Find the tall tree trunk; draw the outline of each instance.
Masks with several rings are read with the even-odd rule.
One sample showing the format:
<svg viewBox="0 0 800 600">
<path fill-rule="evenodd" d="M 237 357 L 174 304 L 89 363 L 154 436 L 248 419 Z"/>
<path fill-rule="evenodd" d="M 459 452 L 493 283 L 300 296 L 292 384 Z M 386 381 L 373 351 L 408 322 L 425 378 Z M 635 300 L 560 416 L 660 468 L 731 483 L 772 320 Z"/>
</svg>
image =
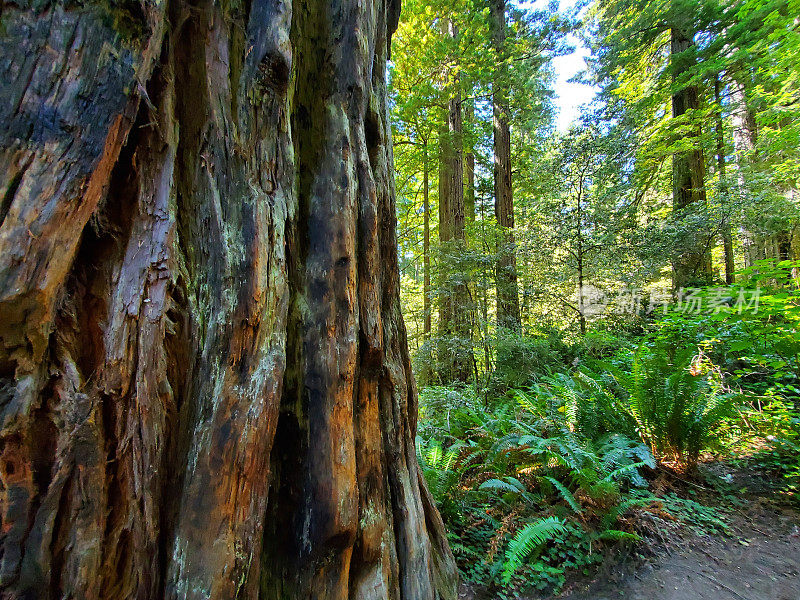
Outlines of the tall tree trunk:
<svg viewBox="0 0 800 600">
<path fill-rule="evenodd" d="M 533 307 L 530 301 L 530 282 L 531 264 L 528 257 L 529 253 L 529 243 L 525 237 L 522 241 L 523 246 L 519 253 L 519 258 L 520 262 L 517 269 L 518 277 L 518 286 L 520 290 L 520 316 L 528 315 Z M 521 209 L 521 220 L 520 227 L 524 231 L 528 223 L 528 219 L 526 206 L 523 202 Z M 524 331 L 524 324 L 521 319 L 520 323 L 521 331 Z"/>
<path fill-rule="evenodd" d="M 582 203 L 583 199 L 583 175 L 581 175 L 581 179 L 579 183 L 576 198 L 576 219 L 575 238 L 577 242 L 576 254 L 578 278 L 578 294 L 577 303 L 579 315 L 579 324 L 581 336 L 585 336 L 587 331 L 587 326 L 585 296 L 585 259 L 583 233 L 584 232 Z"/>
<path fill-rule="evenodd" d="M 451 192 L 452 178 L 451 171 L 454 167 L 453 149 L 449 129 L 449 111 L 448 122 L 441 128 L 439 136 L 438 210 L 438 235 L 439 241 L 437 294 L 438 314 L 437 359 L 437 370 L 442 381 L 452 380 L 452 358 L 449 347 L 452 328 L 452 292 L 449 288 L 452 268 L 451 261 L 449 256 L 452 243 L 453 217 L 451 206 Z"/>
<path fill-rule="evenodd" d="M 495 204 L 496 219 L 500 230 L 498 256 L 496 269 L 497 291 L 497 318 L 499 327 L 519 331 L 521 327 L 516 266 L 516 253 L 514 235 L 514 220 L 509 115 L 507 95 L 507 75 L 504 62 L 506 33 L 505 0 L 490 0 L 494 27 L 493 42 L 499 58 L 493 84 L 494 178 Z"/>
<path fill-rule="evenodd" d="M 439 270 L 441 282 L 439 293 L 440 317 L 439 329 L 440 339 L 439 349 L 440 373 L 444 381 L 467 381 L 472 370 L 472 355 L 470 331 L 468 285 L 462 266 L 466 244 L 465 225 L 463 129 L 462 100 L 457 78 L 448 103 L 447 123 L 440 140 L 439 207 L 440 229 L 439 236 L 442 243 L 442 257 Z M 454 26 L 451 22 L 448 31 L 454 37 L 458 36 Z"/>
<path fill-rule="evenodd" d="M 429 340 L 432 329 L 431 284 L 430 243 L 430 216 L 429 183 L 428 145 L 426 139 L 423 143 L 423 286 L 424 338 Z"/>
<path fill-rule="evenodd" d="M 465 197 L 465 222 L 474 223 L 476 214 L 475 165 L 474 143 L 470 140 L 467 144 L 467 150 L 465 154 Z M 474 99 L 469 99 L 466 104 L 465 115 L 465 119 L 470 129 L 474 126 Z"/>
<path fill-rule="evenodd" d="M 738 183 L 742 193 L 747 194 L 747 171 L 755 161 L 755 149 L 757 137 L 757 126 L 754 113 L 747 99 L 747 88 L 743 81 L 750 77 L 745 73 L 732 81 L 731 96 L 733 123 L 733 129 L 732 133 L 738 174 Z M 745 266 L 750 267 L 758 260 L 766 258 L 763 232 L 753 231 L 748 228 L 743 228 L 740 232 L 744 249 Z"/>
<path fill-rule="evenodd" d="M 578 296 L 579 322 L 580 332 L 582 336 L 586 335 L 587 331 L 586 308 L 584 300 L 585 296 L 584 265 L 583 247 L 580 238 L 577 252 L 578 276 Z"/>
<path fill-rule="evenodd" d="M 732 230 L 730 221 L 728 189 L 726 177 L 725 135 L 721 96 L 721 84 L 720 77 L 716 76 L 714 82 L 714 90 L 716 109 L 715 119 L 716 131 L 716 142 L 717 164 L 719 179 L 719 191 L 722 197 L 722 221 L 721 228 L 725 268 L 725 281 L 729 286 L 735 282 L 735 270 L 733 244 Z"/>
<path fill-rule="evenodd" d="M 673 255 L 673 285 L 676 290 L 689 285 L 709 283 L 711 276 L 711 269 L 709 240 L 703 228 L 692 222 L 692 217 L 702 214 L 706 207 L 706 195 L 704 177 L 705 168 L 699 132 L 694 132 L 691 136 L 697 147 L 692 149 L 678 152 L 673 155 L 673 208 L 676 218 L 684 221 L 681 225 L 682 232 Z M 674 80 L 678 81 L 684 77 L 694 64 L 693 58 L 687 55 L 694 45 L 691 34 L 678 27 L 672 27 L 671 32 L 671 58 Z M 673 118 L 677 119 L 685 115 L 687 111 L 699 109 L 699 95 L 695 85 L 686 85 L 672 95 L 672 108 Z"/>
<path fill-rule="evenodd" d="M 428 161 L 428 141 L 426 137 L 423 141 L 423 320 L 423 339 L 425 343 L 423 348 L 429 360 L 423 360 L 421 368 L 417 372 L 418 380 L 425 384 L 431 383 L 434 377 L 435 369 L 430 359 L 434 356 L 429 342 L 432 331 L 432 305 L 430 239 L 430 169 Z"/>
<path fill-rule="evenodd" d="M 747 91 L 750 75 L 745 68 L 745 73 L 740 73 L 739 77 L 733 79 L 732 84 L 731 97 L 733 109 L 733 132 L 734 148 L 743 173 L 745 164 L 748 160 L 752 161 L 755 153 L 758 134 L 758 128 L 754 110 L 749 101 Z"/>
<path fill-rule="evenodd" d="M 392 0 L 365 6 L 353 0 L 260 0 L 237 4 L 170 0 L 160 3 L 45 5 L 36 11 L 5 5 L 0 50 L 4 84 L 0 90 L 0 183 L 6 206 L 0 226 L 0 454 L 0 557 L 0 597 L 43 599 L 401 599 L 455 598 L 455 569 L 439 517 L 415 459 L 416 398 L 399 303 L 393 184 L 384 66 L 400 6 Z"/>
</svg>

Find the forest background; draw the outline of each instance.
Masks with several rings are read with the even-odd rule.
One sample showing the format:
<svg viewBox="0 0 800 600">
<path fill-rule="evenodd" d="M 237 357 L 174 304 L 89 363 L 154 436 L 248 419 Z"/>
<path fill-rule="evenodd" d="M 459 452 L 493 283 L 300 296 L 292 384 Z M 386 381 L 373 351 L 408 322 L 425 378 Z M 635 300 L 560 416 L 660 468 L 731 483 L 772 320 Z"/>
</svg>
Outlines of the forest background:
<svg viewBox="0 0 800 600">
<path fill-rule="evenodd" d="M 595 549 L 640 541 L 641 514 L 659 511 L 711 527 L 719 522 L 713 509 L 664 491 L 661 476 L 686 477 L 732 493 L 703 467 L 722 460 L 766 469 L 782 502 L 797 500 L 800 400 L 797 285 L 800 250 L 800 5 L 795 0 L 599 0 L 568 5 L 467 0 L 407 1 L 394 41 L 389 74 L 395 157 L 403 308 L 421 400 L 418 453 L 443 516 L 463 577 L 503 595 L 560 589 L 570 576 L 603 559 Z"/>
</svg>

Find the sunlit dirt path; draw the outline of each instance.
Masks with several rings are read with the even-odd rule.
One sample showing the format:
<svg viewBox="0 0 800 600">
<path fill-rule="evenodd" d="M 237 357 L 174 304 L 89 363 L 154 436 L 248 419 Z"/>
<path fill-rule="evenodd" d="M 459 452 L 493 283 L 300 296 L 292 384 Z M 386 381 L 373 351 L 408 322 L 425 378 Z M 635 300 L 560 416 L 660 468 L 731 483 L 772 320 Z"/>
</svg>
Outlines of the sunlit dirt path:
<svg viewBox="0 0 800 600">
<path fill-rule="evenodd" d="M 753 507 L 732 517 L 731 536 L 689 536 L 671 552 L 658 556 L 647 564 L 628 568 L 622 572 L 612 573 L 581 590 L 576 590 L 561 597 L 565 600 L 612 600 L 620 598 L 627 600 L 800 600 L 800 519 L 796 512 L 755 504 Z"/>
</svg>

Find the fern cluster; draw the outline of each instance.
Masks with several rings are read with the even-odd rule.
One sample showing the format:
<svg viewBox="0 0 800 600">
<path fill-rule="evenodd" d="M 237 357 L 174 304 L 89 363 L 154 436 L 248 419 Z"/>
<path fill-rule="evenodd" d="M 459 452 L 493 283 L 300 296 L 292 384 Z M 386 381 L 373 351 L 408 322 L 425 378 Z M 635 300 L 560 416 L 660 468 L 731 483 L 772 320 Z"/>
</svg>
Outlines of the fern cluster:
<svg viewBox="0 0 800 600">
<path fill-rule="evenodd" d="M 710 442 L 718 425 L 734 414 L 737 395 L 727 389 L 718 370 L 697 349 L 685 348 L 671 351 L 663 347 L 651 348 L 643 345 L 635 352 L 629 373 L 610 363 L 602 364 L 621 388 L 628 414 L 634 419 L 638 433 L 658 457 L 691 466 L 696 463 L 700 453 Z"/>
<path fill-rule="evenodd" d="M 598 560 L 603 546 L 637 538 L 633 532 L 618 529 L 619 518 L 634 505 L 627 502 L 630 490 L 648 485 L 643 473 L 657 466 L 646 445 L 618 433 L 607 433 L 594 439 L 581 434 L 579 412 L 568 409 L 569 401 L 578 405 L 583 402 L 555 389 L 558 379 L 551 379 L 549 384 L 488 401 L 466 388 L 429 388 L 422 394 L 422 413 L 425 417 L 417 440 L 420 463 L 451 534 L 451 546 L 466 579 L 498 589 L 496 593 L 512 595 L 529 587 L 559 589 L 569 569 L 584 569 Z"/>
</svg>

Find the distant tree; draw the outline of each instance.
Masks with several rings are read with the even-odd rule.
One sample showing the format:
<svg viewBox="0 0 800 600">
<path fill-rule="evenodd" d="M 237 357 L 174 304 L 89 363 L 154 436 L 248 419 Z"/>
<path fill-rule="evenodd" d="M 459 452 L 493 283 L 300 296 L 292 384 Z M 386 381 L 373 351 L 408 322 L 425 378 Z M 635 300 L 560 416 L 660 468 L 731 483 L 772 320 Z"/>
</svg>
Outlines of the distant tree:
<svg viewBox="0 0 800 600">
<path fill-rule="evenodd" d="M 631 195 L 624 177 L 626 152 L 625 141 L 616 136 L 614 132 L 604 131 L 592 116 L 587 116 L 582 126 L 573 126 L 564 134 L 553 139 L 546 155 L 540 163 L 540 179 L 541 193 L 527 209 L 540 216 L 531 226 L 526 249 L 537 258 L 538 271 L 537 275 L 546 296 L 552 296 L 578 323 L 581 335 L 587 332 L 587 288 L 591 286 L 601 287 L 610 281 L 618 280 L 626 268 L 632 248 L 626 239 L 626 232 L 633 224 L 630 218 L 630 204 L 627 200 Z M 553 300 L 545 296 L 541 301 L 552 304 Z"/>
</svg>

